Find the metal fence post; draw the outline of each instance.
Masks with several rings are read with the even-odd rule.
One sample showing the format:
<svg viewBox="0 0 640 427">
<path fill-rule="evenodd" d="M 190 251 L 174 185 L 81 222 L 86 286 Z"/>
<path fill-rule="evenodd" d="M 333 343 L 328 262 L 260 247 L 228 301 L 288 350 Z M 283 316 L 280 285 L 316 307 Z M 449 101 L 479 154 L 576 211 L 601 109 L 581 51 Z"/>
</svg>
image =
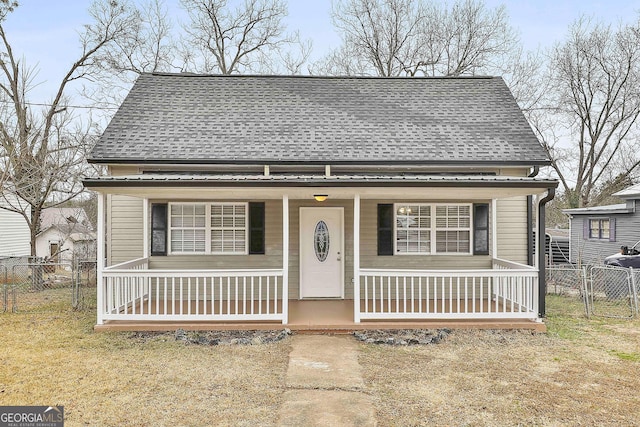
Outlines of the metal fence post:
<svg viewBox="0 0 640 427">
<path fill-rule="evenodd" d="M 2 283 L 3 285 L 3 312 L 6 312 L 8 309 L 8 283 L 7 281 L 8 277 L 7 273 L 7 269 L 5 265 L 0 265 L 0 273 L 4 272 L 0 277 L 3 277 Z"/>
<path fill-rule="evenodd" d="M 633 268 L 634 267 L 629 267 L 629 272 L 631 283 L 631 287 L 633 306 L 632 308 L 634 317 L 638 315 L 638 293 L 636 279 L 635 274 L 636 274 Z"/>
<path fill-rule="evenodd" d="M 590 297 L 590 292 L 588 291 L 587 276 L 587 267 L 583 265 L 580 269 L 581 273 L 583 296 L 583 300 L 585 308 L 585 313 L 587 318 L 591 317 L 590 316 L 590 303 L 589 299 Z"/>
</svg>

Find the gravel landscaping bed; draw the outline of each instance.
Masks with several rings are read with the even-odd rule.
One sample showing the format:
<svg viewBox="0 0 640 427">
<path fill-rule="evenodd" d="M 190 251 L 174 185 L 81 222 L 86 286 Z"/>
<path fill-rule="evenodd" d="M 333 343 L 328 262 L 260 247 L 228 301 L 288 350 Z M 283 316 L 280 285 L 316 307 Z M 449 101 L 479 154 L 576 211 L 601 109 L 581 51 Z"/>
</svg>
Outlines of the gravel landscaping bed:
<svg viewBox="0 0 640 427">
<path fill-rule="evenodd" d="M 207 345 L 257 345 L 274 343 L 282 340 L 293 334 L 289 329 L 279 330 L 256 330 L 238 331 L 234 330 L 212 331 L 187 331 L 179 329 L 174 332 L 136 332 L 131 334 L 130 338 L 146 342 L 146 341 L 159 339 L 164 340 L 174 339 L 177 341 L 182 341 L 186 344 Z"/>
<path fill-rule="evenodd" d="M 451 330 L 447 329 L 431 330 L 433 329 L 421 330 L 409 330 L 402 329 L 398 330 L 375 330 L 357 331 L 353 333 L 354 337 L 358 340 L 366 343 L 377 344 L 382 344 L 398 346 L 438 344 L 449 336 Z"/>
</svg>

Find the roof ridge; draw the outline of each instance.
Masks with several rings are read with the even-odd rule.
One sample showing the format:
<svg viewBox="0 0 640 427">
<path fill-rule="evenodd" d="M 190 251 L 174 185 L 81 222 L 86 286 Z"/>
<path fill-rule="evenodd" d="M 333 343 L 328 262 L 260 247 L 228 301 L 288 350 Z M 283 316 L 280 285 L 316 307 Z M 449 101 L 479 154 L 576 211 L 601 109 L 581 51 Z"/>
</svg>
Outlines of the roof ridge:
<svg viewBox="0 0 640 427">
<path fill-rule="evenodd" d="M 203 73 L 181 72 L 177 73 L 171 72 L 145 72 L 140 75 L 168 77 L 186 77 L 203 78 L 210 77 L 233 78 L 284 78 L 307 79 L 366 79 L 389 80 L 421 80 L 425 79 L 442 80 L 452 79 L 450 80 L 470 79 L 483 80 L 499 78 L 501 76 L 481 75 L 476 75 L 470 76 L 466 75 L 458 76 L 368 76 L 364 75 L 356 76 L 342 75 L 338 76 L 322 75 L 289 75 L 267 74 L 211 74 Z"/>
</svg>

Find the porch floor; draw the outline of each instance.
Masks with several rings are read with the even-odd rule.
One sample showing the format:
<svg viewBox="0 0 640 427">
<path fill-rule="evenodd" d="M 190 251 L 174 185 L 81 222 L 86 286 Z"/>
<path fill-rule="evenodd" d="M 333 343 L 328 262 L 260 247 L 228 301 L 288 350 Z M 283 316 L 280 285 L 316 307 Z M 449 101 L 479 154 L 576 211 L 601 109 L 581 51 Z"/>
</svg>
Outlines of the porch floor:
<svg viewBox="0 0 640 427">
<path fill-rule="evenodd" d="M 348 333 L 355 330 L 376 329 L 436 329 L 443 328 L 458 329 L 525 329 L 545 332 L 547 327 L 544 323 L 523 319 L 499 319 L 429 320 L 363 320 L 358 325 L 354 321 L 354 300 L 289 300 L 289 321 L 287 325 L 277 321 L 266 322 L 262 321 L 224 322 L 220 321 L 145 321 L 111 320 L 106 321 L 101 325 L 95 325 L 94 330 L 99 331 L 171 331 L 179 329 L 190 330 L 274 330 L 287 328 L 300 333 Z"/>
</svg>

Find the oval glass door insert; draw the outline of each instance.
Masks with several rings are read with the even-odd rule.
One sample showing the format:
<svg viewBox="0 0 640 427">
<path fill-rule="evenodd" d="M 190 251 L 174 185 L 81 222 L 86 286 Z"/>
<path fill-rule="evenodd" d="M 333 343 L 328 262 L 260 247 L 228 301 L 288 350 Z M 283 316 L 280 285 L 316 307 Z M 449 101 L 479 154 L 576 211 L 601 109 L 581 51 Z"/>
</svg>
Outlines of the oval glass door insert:
<svg viewBox="0 0 640 427">
<path fill-rule="evenodd" d="M 329 251 L 329 246 L 330 242 L 329 235 L 329 231 L 327 226 L 325 222 L 321 220 L 316 225 L 314 233 L 314 245 L 315 253 L 317 258 L 320 262 L 324 262 L 327 258 Z"/>
</svg>

